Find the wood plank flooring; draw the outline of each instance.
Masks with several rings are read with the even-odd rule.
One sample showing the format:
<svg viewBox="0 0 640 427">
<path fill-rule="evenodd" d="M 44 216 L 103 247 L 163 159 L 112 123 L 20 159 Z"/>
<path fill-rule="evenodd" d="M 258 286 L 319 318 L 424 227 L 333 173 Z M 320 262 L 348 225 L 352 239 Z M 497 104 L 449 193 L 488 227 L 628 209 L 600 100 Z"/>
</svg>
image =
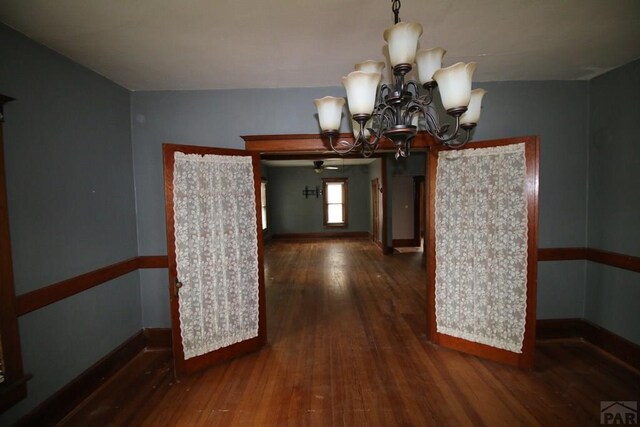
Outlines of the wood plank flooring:
<svg viewBox="0 0 640 427">
<path fill-rule="evenodd" d="M 177 382 L 173 379 L 171 355 L 168 351 L 143 352 L 62 422 L 63 426 L 142 425 L 155 426 L 439 426 L 574 426 L 599 425 L 600 400 L 640 400 L 640 376 L 589 344 L 577 340 L 538 342 L 535 371 L 525 372 L 434 346 L 425 340 L 425 278 L 421 254 L 382 255 L 376 246 L 364 240 L 328 240 L 320 241 L 269 243 L 265 253 L 269 345 L 260 351 Z"/>
</svg>

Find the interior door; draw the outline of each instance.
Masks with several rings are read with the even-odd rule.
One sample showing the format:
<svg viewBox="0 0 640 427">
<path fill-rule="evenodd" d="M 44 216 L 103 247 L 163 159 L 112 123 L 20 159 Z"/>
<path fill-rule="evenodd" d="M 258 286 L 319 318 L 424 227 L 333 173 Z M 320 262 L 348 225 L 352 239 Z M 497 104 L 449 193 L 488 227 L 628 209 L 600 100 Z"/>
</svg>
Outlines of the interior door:
<svg viewBox="0 0 640 427">
<path fill-rule="evenodd" d="M 168 144 L 163 144 L 168 263 L 174 361 L 176 376 L 182 376 L 258 349 L 266 343 L 266 325 L 261 216 L 261 185 L 259 156 L 242 150 Z"/>
<path fill-rule="evenodd" d="M 442 146 L 430 148 L 428 160 L 428 202 L 427 293 L 428 339 L 439 345 L 499 362 L 525 368 L 533 368 L 535 345 L 537 258 L 539 144 L 537 136 L 470 143 L 464 149 L 452 150 Z M 523 232 L 517 245 L 503 236 L 510 233 L 496 233 L 498 238 L 482 240 L 477 234 L 469 233 L 468 238 L 447 246 L 444 230 L 455 231 L 469 226 L 469 221 L 480 224 L 491 223 L 495 217 L 501 217 L 504 223 L 509 223 L 511 217 L 523 217 L 518 223 Z M 480 149 L 490 149 L 494 147 L 504 147 L 491 151 L 498 153 L 510 151 L 522 170 L 500 166 L 499 160 L 488 159 L 484 164 L 475 168 L 457 168 L 453 180 L 437 183 L 443 175 L 438 175 L 439 163 L 443 169 L 451 168 L 456 156 L 483 156 Z M 479 177 L 473 173 L 498 174 L 498 182 L 509 185 L 520 180 L 523 190 L 503 198 L 494 211 L 468 207 L 466 200 L 476 198 L 485 204 L 485 198 L 497 197 L 494 184 L 479 188 L 472 183 Z M 508 329 L 523 320 L 524 333 L 520 332 L 521 345 L 503 345 L 499 338 L 492 338 L 490 334 Z M 439 205 L 447 191 L 456 193 L 451 206 L 461 206 L 458 212 L 454 212 L 450 222 L 444 223 L 446 214 L 442 213 L 442 207 L 436 208 L 436 195 Z M 471 313 L 477 325 L 492 322 L 495 315 L 503 319 L 483 331 L 470 322 L 458 328 L 450 328 L 446 323 L 453 319 L 461 319 Z M 514 294 L 503 289 L 516 282 L 525 284 L 520 289 L 522 302 L 516 310 L 504 303 Z M 487 269 L 484 258 L 495 255 L 497 267 Z M 519 255 L 523 259 L 516 269 L 508 260 Z M 518 204 L 520 213 L 512 215 L 508 203 Z M 512 283 L 503 281 L 505 276 L 498 277 L 494 270 L 501 271 L 512 279 Z M 453 301 L 451 311 L 442 301 L 448 298 Z M 471 252 L 460 251 L 459 246 L 471 245 Z M 510 174 L 500 175 L 499 169 L 514 169 Z M 507 295 L 501 300 L 500 293 Z"/>
</svg>

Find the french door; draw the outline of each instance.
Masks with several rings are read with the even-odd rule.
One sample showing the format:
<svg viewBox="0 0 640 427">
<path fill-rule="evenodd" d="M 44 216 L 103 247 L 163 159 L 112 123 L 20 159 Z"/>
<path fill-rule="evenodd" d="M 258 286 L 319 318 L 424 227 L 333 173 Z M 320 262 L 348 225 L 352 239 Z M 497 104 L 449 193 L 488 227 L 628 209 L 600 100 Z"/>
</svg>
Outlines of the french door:
<svg viewBox="0 0 640 427">
<path fill-rule="evenodd" d="M 428 194 L 427 291 L 427 332 L 429 340 L 439 345 L 499 362 L 525 368 L 533 368 L 535 345 L 537 261 L 539 145 L 538 137 L 522 137 L 473 143 L 463 149 L 452 150 L 442 146 L 431 147 L 428 156 Z"/>
<path fill-rule="evenodd" d="M 266 343 L 266 323 L 261 216 L 261 197 L 260 160 L 258 155 L 242 150 L 168 144 L 163 144 L 168 263 L 173 347 L 175 370 L 178 377 L 197 371 L 258 349 Z"/>
</svg>

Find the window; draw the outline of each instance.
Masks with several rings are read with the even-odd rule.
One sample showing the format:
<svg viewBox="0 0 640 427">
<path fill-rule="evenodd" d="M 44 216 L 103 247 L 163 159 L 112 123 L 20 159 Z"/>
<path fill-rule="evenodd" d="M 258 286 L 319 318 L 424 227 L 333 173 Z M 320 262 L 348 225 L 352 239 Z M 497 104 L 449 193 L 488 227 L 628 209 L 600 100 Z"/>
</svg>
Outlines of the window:
<svg viewBox="0 0 640 427">
<path fill-rule="evenodd" d="M 348 183 L 347 178 L 327 178 L 323 180 L 323 194 L 324 216 L 324 225 L 330 227 L 347 227 L 347 195 Z"/>
<path fill-rule="evenodd" d="M 262 218 L 262 229 L 263 231 L 267 229 L 268 228 L 267 217 L 267 181 L 262 179 L 261 184 L 261 196 Z"/>
</svg>

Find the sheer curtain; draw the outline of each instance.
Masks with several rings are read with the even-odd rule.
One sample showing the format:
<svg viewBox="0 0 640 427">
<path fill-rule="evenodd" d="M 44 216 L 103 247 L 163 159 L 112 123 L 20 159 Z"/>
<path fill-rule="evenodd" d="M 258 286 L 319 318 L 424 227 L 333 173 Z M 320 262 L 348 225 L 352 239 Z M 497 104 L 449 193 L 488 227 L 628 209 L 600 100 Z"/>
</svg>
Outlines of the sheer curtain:
<svg viewBox="0 0 640 427">
<path fill-rule="evenodd" d="M 179 292 L 179 307 L 182 341 L 185 359 L 190 358 L 258 336 L 258 265 L 255 193 L 252 160 L 250 156 L 224 156 L 175 153 L 174 178 L 174 211 L 177 270 L 177 276 L 183 285 Z"/>
<path fill-rule="evenodd" d="M 527 213 L 525 144 L 515 144 L 510 146 L 439 152 L 437 168 L 435 203 L 436 281 L 435 287 L 437 332 L 515 352 L 521 354 L 525 328 L 527 280 Z"/>
</svg>

